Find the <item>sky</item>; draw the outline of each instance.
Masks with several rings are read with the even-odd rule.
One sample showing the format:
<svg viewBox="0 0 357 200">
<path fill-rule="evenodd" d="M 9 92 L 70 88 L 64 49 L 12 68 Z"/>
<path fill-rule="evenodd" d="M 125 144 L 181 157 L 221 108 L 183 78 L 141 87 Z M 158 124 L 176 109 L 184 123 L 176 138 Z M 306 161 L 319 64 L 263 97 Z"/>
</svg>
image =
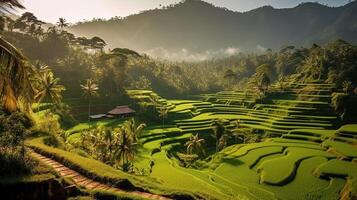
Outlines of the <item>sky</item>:
<svg viewBox="0 0 357 200">
<path fill-rule="evenodd" d="M 73 23 L 85 20 L 90 20 L 94 18 L 104 18 L 108 19 L 115 16 L 119 16 L 124 17 L 145 10 L 157 8 L 179 2 L 181 0 L 60 0 L 62 1 L 54 0 L 22 0 L 26 8 L 27 9 L 17 12 L 20 14 L 25 11 L 34 13 L 40 20 L 53 23 L 57 22 L 59 17 L 64 17 L 68 22 Z M 306 2 L 309 0 L 204 0 L 206 1 L 220 7 L 225 7 L 231 10 L 242 12 L 248 11 L 265 5 L 270 5 L 276 8 L 283 8 L 294 7 L 302 2 Z M 310 2 L 319 2 L 319 3 L 331 6 L 338 6 L 346 4 L 350 0 L 314 0 Z"/>
</svg>

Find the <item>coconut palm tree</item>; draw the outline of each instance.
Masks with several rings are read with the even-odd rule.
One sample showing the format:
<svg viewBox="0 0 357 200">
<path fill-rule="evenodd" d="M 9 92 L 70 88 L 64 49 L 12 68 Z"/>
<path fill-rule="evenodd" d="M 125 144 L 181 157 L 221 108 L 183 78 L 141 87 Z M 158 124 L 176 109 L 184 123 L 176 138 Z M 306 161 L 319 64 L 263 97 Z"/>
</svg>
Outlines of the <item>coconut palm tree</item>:
<svg viewBox="0 0 357 200">
<path fill-rule="evenodd" d="M 121 166 L 123 170 L 124 171 L 129 171 L 132 167 L 132 161 L 133 161 L 136 154 L 136 147 L 137 143 L 135 143 L 130 133 L 124 128 L 119 128 L 114 130 L 118 133 L 116 133 L 117 141 L 116 148 L 114 152 L 114 156 L 116 164 L 114 165 Z"/>
<path fill-rule="evenodd" d="M 99 89 L 98 84 L 97 84 L 91 79 L 87 79 L 85 83 L 85 84 L 80 85 L 83 91 L 84 96 L 87 98 L 88 98 L 88 122 L 90 122 L 91 108 L 91 101 L 92 97 L 100 96 L 99 95 L 98 91 Z"/>
<path fill-rule="evenodd" d="M 35 91 L 34 86 L 32 80 L 34 69 L 31 65 L 29 65 L 26 59 L 19 50 L 18 50 L 12 45 L 0 36 L 0 102 L 0 106 L 3 106 L 7 110 L 11 112 L 17 110 L 20 102 L 22 102 L 26 110 L 29 110 L 31 104 L 34 100 Z M 17 8 L 24 9 L 23 5 L 17 0 L 4 0 L 0 2 L 0 14 L 2 18 L 5 13 L 10 13 L 13 9 Z"/>
<path fill-rule="evenodd" d="M 203 153 L 201 154 L 205 155 L 205 151 L 203 147 L 203 145 L 205 142 L 205 140 L 199 138 L 198 134 L 194 135 L 191 135 L 189 141 L 186 142 L 185 145 L 187 149 L 187 154 L 192 155 L 194 153 L 198 153 L 196 154 Z"/>
<path fill-rule="evenodd" d="M 137 143 L 139 142 L 139 138 L 141 135 L 142 130 L 146 127 L 146 125 L 145 123 L 137 124 L 134 118 L 131 118 L 131 119 L 125 122 L 124 125 L 125 128 L 128 132 L 133 137 L 133 141 Z"/>
<path fill-rule="evenodd" d="M 167 118 L 169 112 L 169 108 L 165 106 L 160 106 L 158 109 L 159 117 L 162 118 L 162 127 L 164 127 L 164 123 L 166 118 Z"/>
<path fill-rule="evenodd" d="M 66 22 L 66 19 L 63 18 L 59 18 L 59 21 L 57 23 L 57 28 L 58 26 L 61 30 L 62 33 L 64 29 L 65 28 L 69 26 L 69 23 Z"/>
<path fill-rule="evenodd" d="M 116 143 L 113 132 L 111 129 L 105 128 L 101 128 L 100 137 L 100 141 L 102 141 L 98 144 L 102 144 L 98 147 L 100 147 L 100 153 L 101 151 L 100 160 L 102 160 L 104 162 L 110 162 L 112 155 L 113 152 L 115 148 L 115 143 Z"/>
<path fill-rule="evenodd" d="M 38 91 L 35 97 L 35 98 L 37 102 L 41 102 L 43 99 L 48 98 L 51 102 L 59 105 L 62 99 L 62 92 L 65 91 L 65 87 L 57 83 L 61 80 L 59 78 L 55 78 L 55 77 L 52 71 L 46 67 L 42 67 L 40 70 L 38 78 L 38 85 L 39 83 Z"/>
<path fill-rule="evenodd" d="M 345 94 L 347 94 L 351 91 L 352 91 L 353 86 L 351 81 L 344 81 L 342 84 L 343 90 Z"/>
<path fill-rule="evenodd" d="M 213 134 L 213 136 L 216 140 L 216 152 L 220 151 L 219 150 L 219 145 L 221 137 L 226 133 L 226 129 L 224 125 L 224 123 L 221 119 L 217 119 L 212 122 L 211 127 L 213 127 L 214 136 Z"/>
<path fill-rule="evenodd" d="M 241 122 L 239 118 L 235 123 L 235 127 L 230 131 L 230 135 L 231 135 L 236 138 L 234 139 L 236 140 L 235 143 L 238 143 L 238 139 L 242 141 L 244 142 L 242 143 L 247 143 L 247 141 L 251 138 L 252 134 L 251 135 L 252 130 L 250 128 L 246 128 L 241 125 Z"/>
<path fill-rule="evenodd" d="M 9 43 L 0 36 L 0 96 L 0 101 L 3 107 L 7 110 L 11 112 L 17 110 L 20 102 L 22 102 L 26 110 L 30 109 L 31 104 L 34 100 L 35 90 L 34 83 L 32 80 L 35 73 L 35 69 L 28 63 L 26 58 L 22 54 L 22 53 Z"/>
<path fill-rule="evenodd" d="M 253 131 L 249 128 L 236 128 L 231 131 L 232 135 L 236 138 L 236 142 L 237 144 L 237 139 L 241 140 L 242 141 L 244 142 L 242 143 L 247 143 L 250 139 L 252 136 L 251 132 Z"/>
<path fill-rule="evenodd" d="M 218 142 L 217 148 L 217 152 L 220 151 L 226 147 L 228 142 L 229 136 L 226 134 L 225 134 L 221 136 Z"/>
</svg>

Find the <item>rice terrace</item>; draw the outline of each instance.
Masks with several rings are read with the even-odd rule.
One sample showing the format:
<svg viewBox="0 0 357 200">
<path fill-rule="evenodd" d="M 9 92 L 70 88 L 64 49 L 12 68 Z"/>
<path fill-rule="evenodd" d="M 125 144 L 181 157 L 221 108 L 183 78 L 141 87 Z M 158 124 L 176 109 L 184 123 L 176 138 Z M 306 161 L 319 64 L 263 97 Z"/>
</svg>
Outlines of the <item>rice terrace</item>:
<svg viewBox="0 0 357 200">
<path fill-rule="evenodd" d="M 223 1 L 207 0 L 160 1 L 120 0 L 66 1 L 23 0 L 5 0 L 0 2 L 0 199 L 100 200 L 130 199 L 189 200 L 193 199 L 242 200 L 357 200 L 357 36 L 357 1 L 266 1 L 273 5 L 268 5 L 256 0 Z"/>
</svg>

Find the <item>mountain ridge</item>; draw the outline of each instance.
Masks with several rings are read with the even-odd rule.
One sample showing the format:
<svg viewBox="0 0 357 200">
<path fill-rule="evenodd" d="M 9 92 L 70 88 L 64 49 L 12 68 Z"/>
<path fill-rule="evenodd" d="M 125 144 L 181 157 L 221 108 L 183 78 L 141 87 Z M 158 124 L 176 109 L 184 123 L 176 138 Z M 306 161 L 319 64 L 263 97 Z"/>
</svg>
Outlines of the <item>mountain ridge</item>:
<svg viewBox="0 0 357 200">
<path fill-rule="evenodd" d="M 265 6 L 245 12 L 238 12 L 215 6 L 199 0 L 187 0 L 163 9 L 155 9 L 146 11 L 120 19 L 103 20 L 80 23 L 69 28 L 74 34 L 88 37 L 96 35 L 101 37 L 108 42 L 110 48 L 119 46 L 126 47 L 142 52 L 149 52 L 155 49 L 163 49 L 168 52 L 175 52 L 187 49 L 195 53 L 234 47 L 243 51 L 256 51 L 258 47 L 277 49 L 285 45 L 308 46 L 314 43 L 323 43 L 340 38 L 353 43 L 357 41 L 357 1 L 338 7 L 330 7 L 316 3 L 304 3 L 292 8 L 277 9 L 270 6 Z"/>
</svg>

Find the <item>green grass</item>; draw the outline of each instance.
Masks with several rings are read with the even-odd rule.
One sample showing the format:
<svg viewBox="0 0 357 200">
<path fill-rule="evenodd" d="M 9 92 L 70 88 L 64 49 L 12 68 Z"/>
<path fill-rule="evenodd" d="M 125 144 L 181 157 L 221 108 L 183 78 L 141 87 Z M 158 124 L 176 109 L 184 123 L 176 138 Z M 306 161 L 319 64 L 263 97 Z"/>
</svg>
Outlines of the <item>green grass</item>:
<svg viewBox="0 0 357 200">
<path fill-rule="evenodd" d="M 66 130 L 67 134 L 70 135 L 74 133 L 89 129 L 95 127 L 105 126 L 106 127 L 114 127 L 118 126 L 126 120 L 124 119 L 106 119 L 102 120 L 94 121 L 80 123 L 75 126 L 70 128 L 71 129 Z"/>
<path fill-rule="evenodd" d="M 77 165 L 89 174 L 95 174 L 101 177 L 107 177 L 117 179 L 125 179 L 130 178 L 130 175 L 124 173 L 100 162 L 92 159 L 83 157 L 66 151 L 48 146 L 44 144 L 43 143 L 44 138 L 37 138 L 35 139 L 26 141 L 26 145 L 35 149 L 42 152 L 47 153 L 58 159 L 62 159 L 69 163 L 70 164 Z"/>
<path fill-rule="evenodd" d="M 349 124 L 351 125 L 346 125 L 341 127 L 338 131 L 341 132 L 345 132 L 356 133 L 357 135 L 357 124 Z"/>
<path fill-rule="evenodd" d="M 175 185 L 165 184 L 164 186 L 160 181 L 157 176 L 154 175 L 149 178 L 145 178 L 125 173 L 119 170 L 113 168 L 100 162 L 93 159 L 80 156 L 76 154 L 59 149 L 48 146 L 42 143 L 44 138 L 37 138 L 30 140 L 26 141 L 26 145 L 45 155 L 52 157 L 57 160 L 63 163 L 67 166 L 74 169 L 87 176 L 101 181 L 110 183 L 114 183 L 119 186 L 127 188 L 128 186 L 130 189 L 130 182 L 137 187 L 141 187 L 158 194 L 175 195 L 175 194 L 192 195 L 198 195 L 205 196 L 209 198 L 216 198 L 221 199 L 225 196 L 218 192 L 213 190 L 208 193 L 201 193 L 194 187 L 185 187 L 187 186 L 178 187 Z M 195 183 L 195 182 L 182 176 L 182 180 L 186 183 Z M 159 173 L 160 177 L 165 172 L 159 169 Z M 172 183 L 176 183 L 176 180 L 173 176 Z M 160 159 L 164 159 L 166 161 L 165 154 L 162 154 L 165 156 Z M 173 172 L 169 170 L 167 173 L 171 174 Z M 165 170 L 165 165 L 159 165 L 158 166 L 164 167 Z M 201 183 L 203 188 L 205 186 Z"/>
<path fill-rule="evenodd" d="M 323 143 L 324 146 L 331 148 L 337 152 L 345 157 L 351 158 L 352 159 L 357 158 L 357 146 L 352 145 L 344 142 L 329 140 L 328 140 Z"/>
<path fill-rule="evenodd" d="M 258 167 L 258 172 L 260 172 L 260 182 L 269 184 L 274 185 L 285 185 L 290 182 L 295 178 L 297 168 L 301 161 L 308 158 L 314 157 L 318 157 L 333 158 L 334 156 L 324 151 L 306 148 L 292 147 L 288 147 L 286 150 L 286 155 L 281 157 L 272 159 L 264 162 Z"/>
<path fill-rule="evenodd" d="M 357 165 L 356 163 L 339 160 L 333 159 L 322 164 L 315 170 L 315 174 L 318 176 L 326 177 L 347 178 L 348 178 L 351 183 L 351 191 L 355 194 L 357 194 Z"/>
<path fill-rule="evenodd" d="M 169 117 L 170 125 L 165 127 L 157 126 L 150 126 L 144 129 L 141 139 L 142 145 L 134 162 L 134 166 L 147 172 L 146 176 L 137 176 L 121 172 L 92 159 L 82 157 L 71 153 L 45 146 L 40 141 L 32 140 L 29 144 L 59 157 L 70 163 L 78 165 L 86 171 L 99 176 L 117 179 L 125 179 L 136 185 L 161 193 L 169 191 L 177 191 L 199 196 L 206 199 L 285 199 L 289 200 L 302 199 L 336 199 L 340 197 L 340 192 L 347 182 L 355 186 L 355 181 L 357 166 L 351 160 L 356 159 L 357 125 L 346 125 L 335 131 L 337 117 L 329 106 L 330 84 L 292 84 L 290 89 L 280 93 L 272 93 L 261 103 L 254 103 L 254 94 L 250 93 L 246 94 L 242 91 L 226 91 L 215 94 L 200 95 L 203 100 L 166 100 L 155 93 L 147 90 L 132 90 L 128 91 L 129 96 L 136 102 L 151 102 L 154 97 L 170 108 Z M 226 128 L 230 129 L 234 127 L 234 122 L 239 119 L 242 126 L 271 133 L 278 136 L 259 143 L 233 145 L 223 150 L 216 155 L 200 162 L 192 168 L 182 168 L 175 156 L 176 152 L 185 152 L 185 143 L 192 134 L 199 133 L 201 137 L 206 139 L 205 147 L 208 152 L 215 148 L 215 141 L 211 136 L 212 131 L 211 122 L 216 119 L 224 119 Z M 86 122 L 66 130 L 72 142 L 80 139 L 80 131 L 90 127 Z M 90 126 L 103 126 L 110 127 L 118 125 L 121 121 L 102 120 L 97 122 L 92 122 Z M 305 87 L 313 87 L 308 91 L 300 91 Z M 343 157 L 344 161 L 335 160 Z"/>
</svg>

